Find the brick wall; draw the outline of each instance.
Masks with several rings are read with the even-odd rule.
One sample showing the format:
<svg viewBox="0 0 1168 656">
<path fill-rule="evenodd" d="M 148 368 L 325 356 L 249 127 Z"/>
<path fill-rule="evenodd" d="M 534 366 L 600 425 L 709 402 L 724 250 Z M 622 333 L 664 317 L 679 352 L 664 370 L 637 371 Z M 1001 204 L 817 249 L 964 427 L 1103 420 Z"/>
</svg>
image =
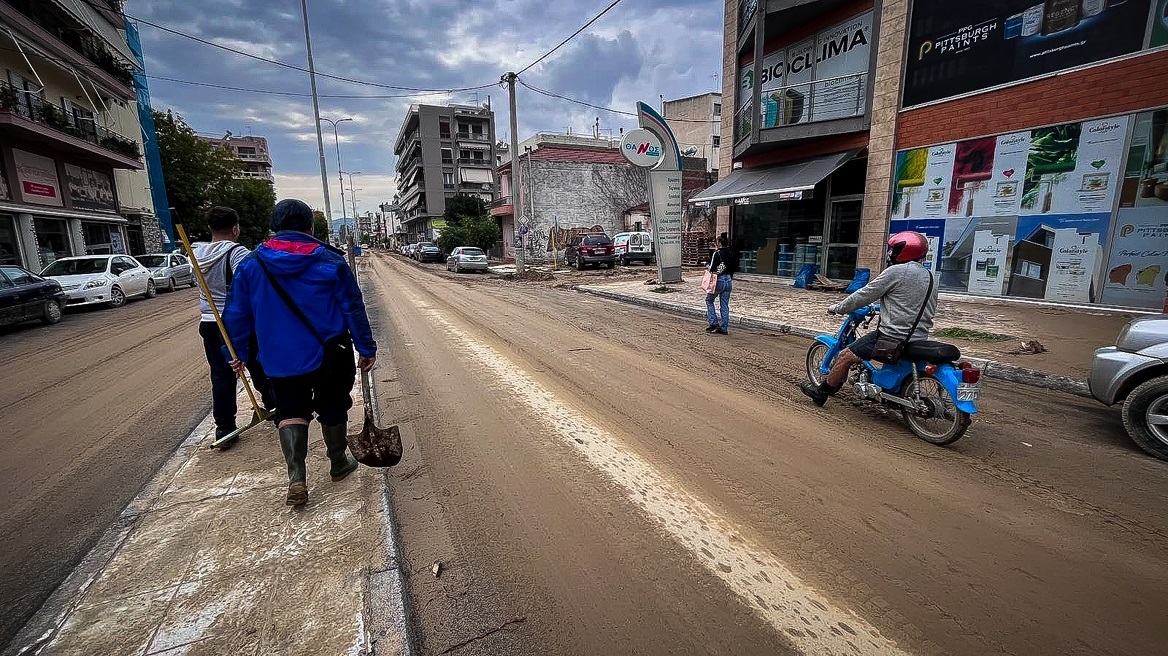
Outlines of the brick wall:
<svg viewBox="0 0 1168 656">
<path fill-rule="evenodd" d="M 899 150 L 1082 120 L 1123 113 L 1132 113 L 1165 105 L 1168 97 L 1168 49 L 1115 62 L 1059 74 L 1027 83 L 917 109 L 904 110 L 899 117 L 900 127 L 896 144 Z"/>
</svg>

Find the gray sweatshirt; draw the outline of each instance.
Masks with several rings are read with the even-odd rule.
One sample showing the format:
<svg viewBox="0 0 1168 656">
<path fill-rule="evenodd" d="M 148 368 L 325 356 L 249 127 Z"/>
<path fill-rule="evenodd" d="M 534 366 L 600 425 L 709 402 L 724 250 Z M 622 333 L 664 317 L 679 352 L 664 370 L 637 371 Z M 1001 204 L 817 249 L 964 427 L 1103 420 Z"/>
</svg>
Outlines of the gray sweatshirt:
<svg viewBox="0 0 1168 656">
<path fill-rule="evenodd" d="M 846 314 L 879 300 L 881 307 L 879 326 L 880 332 L 889 336 L 902 339 L 906 337 L 924 302 L 925 308 L 915 332 L 908 341 L 926 340 L 932 327 L 938 300 L 938 292 L 936 282 L 926 302 L 931 272 L 918 262 L 911 262 L 891 266 L 882 271 L 874 280 L 836 305 L 832 306 L 831 311 L 841 314 Z"/>
<path fill-rule="evenodd" d="M 233 273 L 238 270 L 239 263 L 250 253 L 249 249 L 234 242 L 225 241 L 204 242 L 192 244 L 194 255 L 205 278 L 209 289 L 219 311 L 223 311 L 228 291 L 226 279 L 229 266 Z M 207 322 L 214 321 L 209 304 L 201 289 L 200 291 L 201 321 Z M 230 258 L 225 257 L 230 251 Z"/>
</svg>

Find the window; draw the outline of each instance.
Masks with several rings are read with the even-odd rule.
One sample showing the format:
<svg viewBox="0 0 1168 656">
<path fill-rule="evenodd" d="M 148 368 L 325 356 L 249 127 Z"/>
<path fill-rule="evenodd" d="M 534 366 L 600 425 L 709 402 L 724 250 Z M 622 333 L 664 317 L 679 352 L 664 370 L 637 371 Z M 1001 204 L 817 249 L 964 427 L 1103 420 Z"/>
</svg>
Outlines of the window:
<svg viewBox="0 0 1168 656">
<path fill-rule="evenodd" d="M 439 136 L 443 139 L 451 139 L 451 126 L 450 119 L 446 117 L 439 117 Z"/>
<path fill-rule="evenodd" d="M 14 284 L 4 275 L 3 270 L 0 270 L 0 289 L 5 289 L 14 287 Z"/>
<path fill-rule="evenodd" d="M 4 275 L 16 285 L 26 285 L 35 283 L 38 280 L 26 271 L 18 267 L 12 266 L 0 267 Z"/>
<path fill-rule="evenodd" d="M 86 248 L 86 254 L 92 255 L 113 254 L 113 249 L 110 226 L 105 223 L 83 223 L 82 225 Z"/>
<path fill-rule="evenodd" d="M 712 138 L 712 145 L 715 149 L 716 148 L 720 147 L 720 136 L 715 134 Z"/>
<path fill-rule="evenodd" d="M 0 216 L 0 264 L 15 264 L 19 262 L 17 246 L 16 232 L 14 224 L 14 219 L 10 216 Z"/>
<path fill-rule="evenodd" d="M 454 172 L 443 172 L 443 184 L 446 186 L 453 186 L 455 183 Z"/>
<path fill-rule="evenodd" d="M 185 257 L 180 255 L 175 255 L 174 258 L 177 264 L 177 265 L 181 266 L 189 264 L 189 263 Z"/>
<path fill-rule="evenodd" d="M 475 135 L 483 135 L 483 124 L 473 124 L 471 127 L 471 133 Z"/>
<path fill-rule="evenodd" d="M 453 163 L 453 150 L 449 148 L 441 148 L 441 159 L 442 163 L 447 164 Z"/>
<path fill-rule="evenodd" d="M 471 159 L 473 156 L 471 151 L 467 150 L 461 150 L 459 155 L 460 159 Z"/>
<path fill-rule="evenodd" d="M 34 219 L 34 230 L 42 265 L 48 265 L 60 258 L 72 256 L 71 244 L 66 222 L 62 220 L 38 217 Z"/>
<path fill-rule="evenodd" d="M 714 103 L 713 108 L 713 116 L 717 117 L 721 117 L 721 110 L 722 108 L 721 103 Z"/>
</svg>

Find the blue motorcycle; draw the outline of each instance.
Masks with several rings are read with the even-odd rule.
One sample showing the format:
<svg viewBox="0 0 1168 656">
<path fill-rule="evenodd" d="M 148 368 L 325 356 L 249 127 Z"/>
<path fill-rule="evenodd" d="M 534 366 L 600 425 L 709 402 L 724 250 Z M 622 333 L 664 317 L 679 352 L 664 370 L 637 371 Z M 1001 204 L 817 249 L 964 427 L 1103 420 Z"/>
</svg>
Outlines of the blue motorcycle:
<svg viewBox="0 0 1168 656">
<path fill-rule="evenodd" d="M 877 366 L 869 362 L 859 363 L 851 372 L 847 383 L 857 397 L 899 409 L 910 430 L 921 439 L 936 445 L 949 445 L 964 436 L 977 410 L 975 403 L 980 395 L 980 371 L 968 362 L 958 363 L 960 352 L 954 345 L 933 341 L 918 341 L 906 346 L 898 363 Z M 867 330 L 880 311 L 878 304 L 857 309 L 849 314 L 836 335 L 819 335 L 807 353 L 807 373 L 812 384 L 817 385 L 826 377 L 839 353 L 855 341 L 859 330 Z"/>
</svg>

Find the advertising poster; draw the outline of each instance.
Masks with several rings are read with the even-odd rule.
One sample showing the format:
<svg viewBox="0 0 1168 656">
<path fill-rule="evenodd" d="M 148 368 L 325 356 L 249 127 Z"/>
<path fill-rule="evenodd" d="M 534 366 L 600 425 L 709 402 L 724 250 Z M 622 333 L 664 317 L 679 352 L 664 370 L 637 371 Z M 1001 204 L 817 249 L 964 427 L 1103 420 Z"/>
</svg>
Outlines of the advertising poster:
<svg viewBox="0 0 1168 656">
<path fill-rule="evenodd" d="M 752 120 L 755 114 L 752 110 L 753 104 L 754 70 L 749 63 L 740 69 L 740 75 L 737 101 L 739 108 L 739 113 L 735 118 L 736 127 L 735 136 L 735 142 L 750 134 L 753 128 Z"/>
<path fill-rule="evenodd" d="M 1120 210 L 1116 229 L 1110 249 L 1102 300 L 1106 304 L 1168 311 L 1168 212 L 1165 208 L 1144 207 Z"/>
<path fill-rule="evenodd" d="M 997 139 L 993 137 L 958 142 L 954 147 L 954 167 L 950 188 L 947 214 L 951 216 L 974 216 L 976 196 L 994 176 L 994 163 Z"/>
<path fill-rule="evenodd" d="M 116 201 L 110 176 L 106 174 L 66 163 L 65 169 L 69 185 L 69 194 L 74 208 L 110 212 L 118 212 L 118 205 Z"/>
<path fill-rule="evenodd" d="M 1126 168 L 1120 194 L 1120 208 L 1145 207 L 1161 207 L 1168 211 L 1168 109 L 1143 113 L 1135 116 L 1130 147 L 1126 161 Z"/>
<path fill-rule="evenodd" d="M 1014 82 L 1136 52 L 1142 49 L 1152 0 L 1045 0 L 999 0 L 995 2 L 955 2 L 951 0 L 916 0 L 913 4 L 904 88 L 904 103 L 907 107 Z"/>
<path fill-rule="evenodd" d="M 1018 215 L 1020 211 L 1024 180 L 1031 142 L 1030 131 L 1001 135 L 996 138 L 993 173 L 990 179 L 976 190 L 973 214 L 977 216 L 999 216 Z"/>
<path fill-rule="evenodd" d="M 988 232 L 994 237 L 1007 237 L 1006 243 L 1011 243 L 1018 231 L 1018 216 L 998 217 L 951 218 L 944 221 L 945 229 L 943 234 L 939 267 L 941 289 L 968 291 L 975 267 L 975 249 L 974 244 L 978 232 Z M 1007 276 L 1006 257 L 1000 260 L 1002 267 L 1000 282 Z"/>
<path fill-rule="evenodd" d="M 925 171 L 928 159 L 928 150 L 923 148 L 897 152 L 897 156 L 895 173 L 896 179 L 896 187 L 893 199 L 892 216 L 898 218 L 906 218 L 914 216 L 914 200 L 919 201 L 925 178 Z"/>
<path fill-rule="evenodd" d="M 16 168 L 17 185 L 21 190 L 24 202 L 32 204 L 55 206 L 63 206 L 55 160 L 13 148 L 12 152 Z"/>
<path fill-rule="evenodd" d="M 926 236 L 929 242 L 929 253 L 926 257 L 925 266 L 932 271 L 939 270 L 941 255 L 940 251 L 945 229 L 945 221 L 938 219 L 930 220 L 895 220 L 890 222 L 890 233 L 894 234 L 904 231 L 913 231 L 918 232 Z"/>
<path fill-rule="evenodd" d="M 1168 45 L 1168 0 L 1156 0 L 1156 4 L 1153 15 L 1151 36 L 1149 46 L 1153 48 Z"/>
<path fill-rule="evenodd" d="M 974 232 L 972 267 L 969 273 L 968 291 L 974 294 L 1000 296 L 1003 292 L 1007 268 L 1006 261 L 1008 256 L 1011 239 L 1009 235 L 995 235 L 991 230 Z"/>
<path fill-rule="evenodd" d="M 1042 196 L 1041 208 L 1038 202 L 1028 209 L 1027 198 L 1023 199 L 1023 212 L 1085 213 L 1108 212 L 1112 210 L 1124 167 L 1124 148 L 1129 121 L 1127 116 L 1032 131 L 1027 185 L 1035 180 L 1040 187 L 1049 182 L 1050 203 Z M 1069 139 L 1076 131 L 1078 135 L 1074 153 L 1063 152 L 1059 134 Z"/>
<path fill-rule="evenodd" d="M 864 76 L 859 75 L 868 71 L 872 36 L 872 11 L 819 33 L 816 38 L 817 59 L 814 78 L 821 81 L 814 84 L 812 110 L 813 120 L 825 120 L 862 115 L 866 105 L 866 88 Z"/>
<path fill-rule="evenodd" d="M 1051 251 L 1052 255 L 1044 300 L 1075 303 L 1088 303 L 1092 301 L 1092 284 L 1095 272 L 1099 248 L 1099 234 L 1081 234 L 1073 228 L 1055 229 Z"/>
<path fill-rule="evenodd" d="M 948 200 L 953 176 L 955 144 L 945 144 L 928 149 L 928 156 L 926 165 L 922 199 L 918 216 L 928 218 L 947 217 Z"/>
</svg>

